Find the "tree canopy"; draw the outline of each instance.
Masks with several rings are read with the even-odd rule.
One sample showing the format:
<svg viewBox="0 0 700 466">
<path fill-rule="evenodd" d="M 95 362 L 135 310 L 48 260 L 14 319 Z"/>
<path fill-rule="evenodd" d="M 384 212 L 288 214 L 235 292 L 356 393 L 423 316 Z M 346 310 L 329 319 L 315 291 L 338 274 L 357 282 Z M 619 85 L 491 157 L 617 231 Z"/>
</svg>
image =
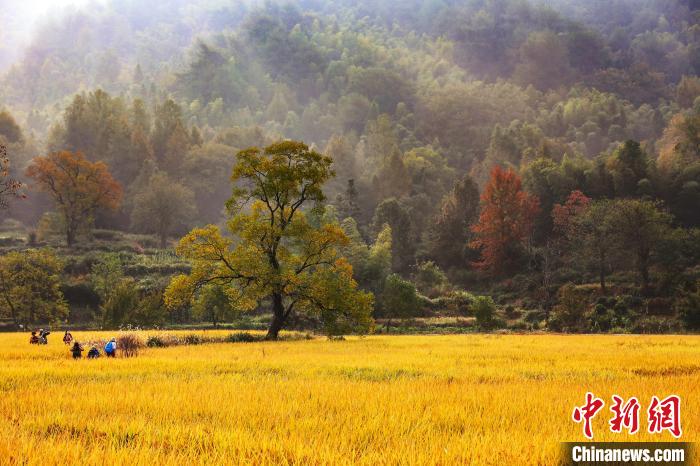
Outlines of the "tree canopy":
<svg viewBox="0 0 700 466">
<path fill-rule="evenodd" d="M 497 274 L 517 265 L 518 260 L 522 257 L 522 248 L 532 230 L 532 222 L 539 208 L 539 202 L 537 198 L 522 190 L 521 179 L 515 172 L 496 166 L 491 173 L 491 178 L 481 197 L 482 209 L 478 222 L 471 228 L 477 237 L 471 242 L 473 246 L 482 250 L 482 260 L 476 265 L 493 273 Z"/>
<path fill-rule="evenodd" d="M 230 237 L 223 236 L 218 227 L 212 225 L 194 230 L 183 238 L 177 248 L 178 255 L 192 262 L 191 274 L 176 277 L 166 291 L 166 302 L 171 307 L 187 303 L 206 285 L 222 285 L 233 306 L 242 310 L 252 310 L 267 298 L 271 302 L 273 314 L 268 331 L 268 339 L 276 339 L 292 313 L 306 314 L 320 320 L 328 333 L 370 330 L 372 323 L 370 315 L 373 297 L 370 293 L 359 291 L 352 275 L 352 267 L 340 253 L 340 248 L 349 242 L 339 225 L 327 224 L 316 227 L 309 222 L 304 209 L 309 204 L 323 202 L 322 184 L 334 174 L 330 171 L 331 159 L 312 150 L 302 142 L 287 141 L 270 145 L 263 149 L 251 148 L 238 152 L 232 179 L 234 184 L 233 195 L 227 204 L 230 217 L 227 223 Z"/>
<path fill-rule="evenodd" d="M 52 198 L 62 216 L 67 245 L 71 246 L 75 243 L 76 236 L 81 230 L 91 226 L 97 209 L 102 208 L 114 210 L 118 208 L 122 197 L 122 188 L 111 176 L 106 165 L 102 162 L 89 162 L 82 153 L 74 153 L 66 151 L 51 154 L 45 157 L 37 157 L 27 170 L 27 175 L 35 181 L 43 191 L 47 192 Z"/>
<path fill-rule="evenodd" d="M 26 326 L 32 324 L 57 322 L 68 316 L 68 307 L 63 298 L 60 276 L 63 270 L 63 265 L 53 252 L 49 250 L 29 250 L 22 252 L 11 252 L 0 257 L 0 316 L 12 319 L 16 325 Z"/>
<path fill-rule="evenodd" d="M 189 223 L 195 215 L 194 193 L 188 188 L 172 180 L 165 173 L 156 173 L 150 178 L 142 191 L 136 194 L 133 201 L 134 207 L 131 214 L 132 225 L 139 230 L 156 234 L 160 241 L 160 247 L 165 249 L 168 236 Z"/>
</svg>

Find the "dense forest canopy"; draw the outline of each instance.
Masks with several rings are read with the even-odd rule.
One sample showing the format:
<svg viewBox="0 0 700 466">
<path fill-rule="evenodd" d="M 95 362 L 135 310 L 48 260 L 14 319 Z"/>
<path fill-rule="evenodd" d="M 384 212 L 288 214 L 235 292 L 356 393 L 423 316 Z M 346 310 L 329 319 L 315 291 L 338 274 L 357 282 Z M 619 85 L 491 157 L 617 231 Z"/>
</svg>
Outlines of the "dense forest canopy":
<svg viewBox="0 0 700 466">
<path fill-rule="evenodd" d="M 50 199 L 30 178 L 37 157 L 66 151 L 86 163 L 104 163 L 124 193 L 120 205 L 91 214 L 86 226 L 157 234 L 163 246 L 167 237 L 184 233 L 188 228 L 224 222 L 224 204 L 231 194 L 231 176 L 237 151 L 286 139 L 300 140 L 333 159 L 334 178 L 325 184 L 325 210 L 312 221 L 338 223 L 353 242 L 346 252 L 362 288 L 377 294 L 377 313 L 385 312 L 382 296 L 412 280 L 423 294 L 435 294 L 445 280 L 458 286 L 527 292 L 549 313 L 567 289 L 558 287 L 567 282 L 599 281 L 604 290 L 607 276 L 616 273 L 643 296 L 669 296 L 679 285 L 693 294 L 700 251 L 696 244 L 700 212 L 700 3 L 690 0 L 405 0 L 313 0 L 254 2 L 171 0 L 107 0 L 68 8 L 39 21 L 30 38 L 10 6 L 9 23 L 2 36 L 14 39 L 0 47 L 0 142 L 8 149 L 11 176 L 27 184 L 28 197 L 1 213 L 37 230 L 57 222 Z M 640 223 L 631 231 L 607 212 L 622 212 Z M 608 234 L 607 250 L 590 254 Z"/>
</svg>

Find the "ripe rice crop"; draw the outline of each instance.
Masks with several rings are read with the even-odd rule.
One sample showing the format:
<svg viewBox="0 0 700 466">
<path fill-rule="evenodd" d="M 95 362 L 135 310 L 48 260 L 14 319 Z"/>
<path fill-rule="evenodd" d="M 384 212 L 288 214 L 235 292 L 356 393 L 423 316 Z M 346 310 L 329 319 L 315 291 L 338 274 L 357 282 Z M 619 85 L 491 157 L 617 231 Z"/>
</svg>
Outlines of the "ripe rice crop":
<svg viewBox="0 0 700 466">
<path fill-rule="evenodd" d="M 696 401 L 700 392 L 700 336 L 583 336 L 523 335 L 379 336 L 332 341 L 324 339 L 277 342 L 224 343 L 139 348 L 138 357 L 74 361 L 58 337 L 46 347 L 29 346 L 27 334 L 0 334 L 0 462 L 28 464 L 109 464 L 113 465 L 190 464 L 449 464 L 548 465 L 557 463 L 561 441 L 584 441 L 581 425 L 571 422 L 572 407 L 583 404 L 587 390 L 606 400 L 604 411 L 593 420 L 595 441 L 673 441 L 671 434 L 646 434 L 645 410 L 651 396 L 681 395 L 684 441 L 696 441 L 700 410 Z M 637 435 L 613 434 L 607 429 L 611 394 L 640 398 L 642 429 Z M 78 341 L 108 340 L 110 333 L 73 332 Z M 201 337 L 230 333 L 209 331 Z"/>
</svg>

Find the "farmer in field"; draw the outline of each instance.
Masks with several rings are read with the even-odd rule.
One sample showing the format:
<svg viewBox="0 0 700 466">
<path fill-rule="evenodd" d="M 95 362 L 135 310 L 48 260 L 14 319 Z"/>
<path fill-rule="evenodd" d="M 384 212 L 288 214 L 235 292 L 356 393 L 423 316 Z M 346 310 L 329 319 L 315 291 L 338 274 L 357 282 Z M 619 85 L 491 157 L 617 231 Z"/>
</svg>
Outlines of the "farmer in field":
<svg viewBox="0 0 700 466">
<path fill-rule="evenodd" d="M 100 357 L 100 353 L 96 345 L 93 344 L 88 352 L 87 357 L 89 359 L 96 359 Z"/>
<path fill-rule="evenodd" d="M 31 334 L 31 336 L 29 342 L 31 344 L 38 344 L 39 342 L 39 338 L 36 331 L 32 331 Z"/>
<path fill-rule="evenodd" d="M 71 349 L 71 352 L 74 359 L 81 359 L 82 355 L 82 353 L 84 350 L 80 344 L 79 342 L 75 341 Z"/>
<path fill-rule="evenodd" d="M 72 343 L 73 339 L 73 337 L 71 333 L 67 330 L 66 330 L 63 338 L 63 342 L 68 346 Z"/>
<path fill-rule="evenodd" d="M 112 338 L 106 345 L 104 350 L 107 357 L 116 357 L 117 343 L 115 338 Z"/>
<path fill-rule="evenodd" d="M 49 330 L 40 329 L 39 334 L 39 340 L 38 344 L 44 344 L 44 345 L 48 344 L 47 336 L 51 333 Z"/>
</svg>

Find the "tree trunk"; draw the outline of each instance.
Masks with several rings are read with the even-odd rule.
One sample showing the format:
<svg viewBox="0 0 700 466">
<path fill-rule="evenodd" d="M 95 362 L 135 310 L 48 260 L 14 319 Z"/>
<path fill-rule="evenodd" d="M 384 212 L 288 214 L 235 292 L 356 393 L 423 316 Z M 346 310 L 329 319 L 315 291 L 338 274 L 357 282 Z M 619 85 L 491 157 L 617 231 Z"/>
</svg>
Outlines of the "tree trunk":
<svg viewBox="0 0 700 466">
<path fill-rule="evenodd" d="M 75 241 L 75 233 L 71 227 L 67 227 L 66 232 L 66 239 L 67 245 L 68 247 L 72 247 Z"/>
<path fill-rule="evenodd" d="M 167 245 L 167 234 L 161 234 L 160 236 L 159 234 L 160 240 L 160 249 L 165 249 Z"/>
<path fill-rule="evenodd" d="M 648 295 L 650 288 L 650 281 L 648 267 L 645 263 L 639 266 L 639 273 L 641 277 L 641 291 L 642 295 Z"/>
<path fill-rule="evenodd" d="M 285 312 L 282 295 L 278 293 L 272 293 L 273 309 L 273 317 L 271 322 L 265 340 L 277 340 L 279 332 L 282 329 L 285 322 Z"/>
</svg>

